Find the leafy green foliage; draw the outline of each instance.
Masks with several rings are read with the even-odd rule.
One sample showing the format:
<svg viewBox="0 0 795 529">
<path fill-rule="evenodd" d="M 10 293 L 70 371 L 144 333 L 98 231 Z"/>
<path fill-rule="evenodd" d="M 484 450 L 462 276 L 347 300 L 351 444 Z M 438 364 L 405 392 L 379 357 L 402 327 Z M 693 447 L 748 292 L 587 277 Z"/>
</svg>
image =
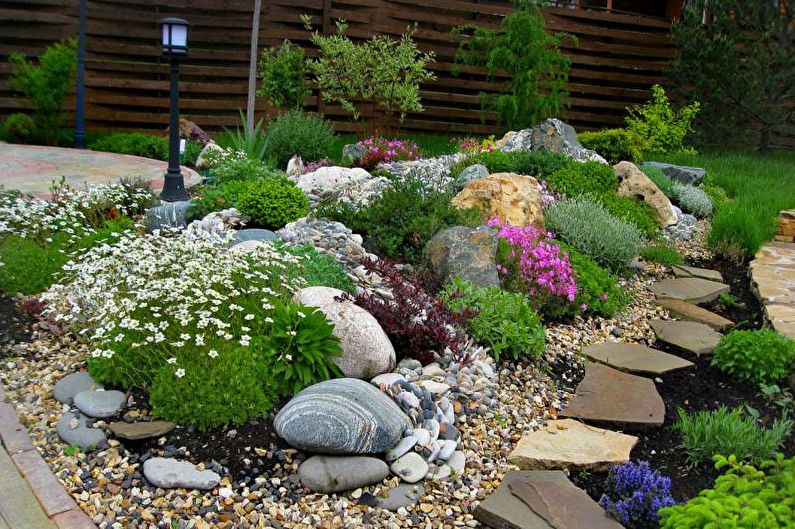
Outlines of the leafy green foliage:
<svg viewBox="0 0 795 529">
<path fill-rule="evenodd" d="M 443 300 L 452 311 L 462 316 L 467 330 L 476 341 L 490 348 L 495 361 L 508 354 L 515 361 L 527 356 L 538 360 L 545 349 L 545 330 L 538 317 L 530 305 L 528 297 L 524 294 L 507 292 L 498 287 L 485 288 L 476 286 L 459 278 L 454 278 L 452 282 L 446 286 L 442 296 Z M 475 314 L 468 317 L 470 311 Z"/>
<path fill-rule="evenodd" d="M 283 178 L 257 180 L 249 184 L 246 190 L 238 196 L 238 208 L 243 214 L 251 217 L 255 222 L 269 229 L 277 229 L 282 227 L 286 224 L 305 216 L 309 213 L 309 201 L 303 191 L 292 182 Z"/>
<path fill-rule="evenodd" d="M 276 307 L 273 313 L 272 335 L 265 345 L 271 357 L 269 364 L 272 371 L 271 381 L 276 386 L 278 395 L 292 395 L 313 384 L 344 375 L 331 359 L 342 355 L 339 338 L 333 334 L 334 327 L 328 321 L 323 313 L 317 309 L 293 303 L 286 303 Z"/>
<path fill-rule="evenodd" d="M 285 245 L 281 249 L 291 254 L 300 256 L 304 258 L 291 274 L 297 276 L 303 277 L 306 282 L 306 286 L 323 286 L 335 288 L 353 294 L 356 290 L 355 285 L 341 265 L 331 255 L 319 253 L 315 247 L 308 245 L 297 247 Z"/>
<path fill-rule="evenodd" d="M 632 224 L 613 216 L 595 199 L 587 197 L 569 199 L 551 204 L 545 214 L 546 225 L 564 241 L 592 258 L 598 263 L 615 271 L 623 270 L 632 258 L 638 254 L 643 244 L 644 239 L 641 231 Z"/>
<path fill-rule="evenodd" d="M 362 102 L 372 102 L 387 116 L 397 116 L 401 124 L 408 112 L 420 112 L 424 111 L 419 93 L 419 84 L 434 80 L 435 76 L 426 67 L 433 59 L 435 54 L 420 52 L 410 32 L 404 33 L 399 41 L 385 35 L 374 35 L 369 40 L 359 43 L 352 41 L 347 35 L 347 24 L 343 21 L 337 21 L 337 32 L 326 36 L 315 30 L 311 36 L 312 43 L 318 48 L 319 57 L 308 60 L 308 66 L 319 86 L 321 96 L 326 102 L 339 104 L 356 119 L 360 119 L 361 111 L 356 105 Z M 303 17 L 306 29 L 311 30 L 311 19 Z M 373 130 L 378 116 L 373 114 Z"/>
<path fill-rule="evenodd" d="M 713 204 L 709 195 L 701 189 L 692 185 L 673 182 L 673 189 L 674 199 L 683 210 L 696 216 L 703 218 L 711 216 L 713 209 Z"/>
<path fill-rule="evenodd" d="M 619 183 L 613 168 L 608 165 L 597 162 L 587 162 L 585 163 L 571 163 L 566 165 L 550 174 L 546 179 L 548 186 L 554 191 L 573 197 L 591 193 L 598 194 L 613 192 Z"/>
<path fill-rule="evenodd" d="M 795 341 L 772 330 L 764 329 L 760 330 L 736 330 L 724 336 L 713 353 L 712 364 L 739 380 L 758 384 L 773 384 L 785 380 L 795 368 Z"/>
<path fill-rule="evenodd" d="M 566 316 L 573 316 L 579 314 L 594 314 L 609 318 L 625 308 L 631 299 L 629 293 L 619 287 L 617 277 L 598 265 L 595 261 L 583 253 L 564 243 L 557 243 L 568 254 L 571 265 L 574 270 L 577 287 L 575 302 L 556 312 L 548 311 L 552 315 L 557 317 Z"/>
<path fill-rule="evenodd" d="M 214 211 L 218 211 L 238 206 L 239 197 L 246 192 L 251 183 L 249 180 L 228 180 L 217 185 L 203 187 L 200 195 L 193 199 L 190 212 L 192 217 L 202 217 Z"/>
<path fill-rule="evenodd" d="M 169 138 L 141 133 L 112 133 L 110 134 L 103 134 L 88 143 L 87 148 L 93 150 L 125 154 L 167 161 L 169 156 Z M 181 164 L 194 165 L 202 148 L 197 142 L 187 141 Z"/>
<path fill-rule="evenodd" d="M 584 147 L 595 151 L 601 155 L 612 164 L 616 164 L 622 161 L 629 161 L 636 164 L 642 161 L 643 149 L 643 140 L 628 129 L 618 128 L 612 129 L 605 129 L 597 131 L 586 131 L 578 133 L 577 138 Z"/>
<path fill-rule="evenodd" d="M 659 512 L 661 519 L 660 529 L 707 529 L 722 527 L 737 529 L 783 529 L 795 526 L 795 507 L 792 502 L 795 497 L 795 458 L 784 458 L 784 454 L 776 454 L 775 459 L 763 462 L 759 467 L 743 464 L 734 456 L 715 456 L 716 468 L 720 469 L 727 468 L 726 472 L 716 479 L 714 488 L 705 490 L 686 504 L 663 508 Z"/>
<path fill-rule="evenodd" d="M 555 172 L 575 163 L 565 156 L 560 154 L 546 151 L 516 151 L 507 153 L 499 150 L 483 152 L 468 158 L 463 162 L 468 166 L 479 162 L 488 168 L 490 173 L 513 172 L 522 175 L 536 176 L 539 180 L 544 179 Z"/>
<path fill-rule="evenodd" d="M 225 127 L 224 132 L 218 139 L 218 145 L 235 153 L 240 152 L 244 153 L 247 158 L 260 162 L 264 161 L 269 154 L 267 151 L 266 139 L 263 129 L 263 124 L 262 120 L 257 121 L 252 127 L 249 127 L 248 122 L 242 110 L 239 110 L 240 124 L 233 131 Z"/>
<path fill-rule="evenodd" d="M 626 221 L 635 225 L 647 238 L 651 239 L 658 238 L 660 231 L 655 220 L 655 212 L 649 205 L 633 197 L 627 197 L 621 196 L 611 193 L 603 193 L 597 197 L 599 201 L 612 216 Z"/>
<path fill-rule="evenodd" d="M 698 113 L 700 108 L 698 101 L 677 110 L 673 108 L 663 88 L 656 84 L 652 88 L 652 99 L 645 105 L 628 108 L 627 130 L 644 140 L 644 150 L 661 153 L 694 152 L 692 148 L 684 147 L 684 141 L 687 134 L 692 131 L 692 121 Z"/>
<path fill-rule="evenodd" d="M 499 29 L 491 29 L 472 25 L 454 29 L 455 34 L 471 33 L 471 37 L 463 39 L 455 58 L 457 63 L 486 67 L 490 79 L 507 73 L 510 79 L 505 82 L 506 90 L 500 94 L 481 93 L 481 99 L 485 109 L 495 111 L 501 124 L 510 129 L 516 130 L 533 126 L 544 118 L 558 116 L 566 105 L 564 101 L 568 94 L 565 90 L 571 60 L 560 50 L 563 39 L 574 37 L 560 33 L 549 33 L 545 30 L 543 17 L 537 3 L 529 0 L 514 0 L 515 10 L 503 18 Z"/>
<path fill-rule="evenodd" d="M 258 76 L 260 80 L 260 87 L 256 95 L 266 98 L 273 106 L 280 108 L 302 108 L 304 99 L 310 94 L 306 84 L 306 67 L 303 48 L 293 44 L 285 38 L 280 48 L 264 48 L 260 59 Z"/>
<path fill-rule="evenodd" d="M 16 113 L 10 115 L 5 119 L 0 127 L 0 139 L 12 143 L 30 143 L 34 138 L 36 131 L 36 127 L 32 117 L 23 113 Z"/>
<path fill-rule="evenodd" d="M 776 451 L 780 449 L 793 427 L 793 422 L 785 418 L 776 419 L 769 428 L 763 428 L 756 419 L 745 415 L 742 408 L 729 409 L 722 406 L 715 410 L 687 413 L 680 409 L 678 413 L 679 418 L 673 427 L 681 434 L 682 442 L 681 447 L 686 451 L 688 462 L 692 465 L 697 465 L 709 460 L 714 456 L 720 454 L 733 454 L 740 460 L 751 462 L 760 462 L 773 456 Z"/>
<path fill-rule="evenodd" d="M 268 157 L 273 160 L 277 167 L 284 168 L 290 159 L 295 155 L 301 156 L 304 162 L 317 161 L 331 157 L 334 153 L 335 137 L 331 124 L 327 121 L 317 116 L 304 113 L 299 110 L 291 110 L 277 117 L 270 122 L 264 139 L 264 148 Z"/>
<path fill-rule="evenodd" d="M 675 247 L 667 243 L 661 242 L 660 243 L 652 244 L 643 248 L 640 255 L 646 261 L 656 263 L 667 266 L 671 266 L 683 264 L 684 260 Z"/>
<path fill-rule="evenodd" d="M 666 175 L 659 169 L 655 167 L 642 165 L 640 168 L 642 171 L 669 199 L 674 197 L 674 182 L 670 177 Z"/>
<path fill-rule="evenodd" d="M 232 181 L 248 181 L 265 178 L 276 178 L 283 177 L 283 173 L 267 166 L 257 159 L 245 157 L 235 157 L 211 169 L 212 182 L 220 183 L 224 183 Z"/>
<path fill-rule="evenodd" d="M 410 176 L 399 180 L 385 190 L 383 194 L 362 208 L 355 208 L 341 202 L 321 204 L 314 214 L 319 218 L 325 218 L 342 222 L 354 232 L 365 234 L 381 255 L 406 262 L 417 264 L 422 261 L 422 252 L 427 242 L 440 230 L 456 225 L 477 226 L 483 221 L 482 216 L 476 210 L 461 210 L 450 204 L 453 196 L 450 192 L 425 191 L 423 182 L 418 178 Z"/>
<path fill-rule="evenodd" d="M 680 51 L 669 70 L 669 76 L 681 87 L 679 95 L 697 98 L 703 105 L 697 128 L 700 140 L 715 144 L 738 143 L 755 146 L 764 151 L 768 149 L 773 133 L 792 131 L 793 109 L 791 105 L 795 83 L 795 58 L 791 45 L 795 38 L 795 6 L 790 2 L 751 2 L 740 0 L 709 0 L 708 10 L 710 17 L 708 25 L 702 22 L 706 0 L 685 3 L 681 17 L 672 24 L 673 41 Z"/>
<path fill-rule="evenodd" d="M 64 102 L 72 89 L 77 65 L 77 39 L 71 39 L 50 45 L 36 63 L 29 61 L 24 54 L 14 53 L 9 54 L 10 74 L 8 81 L 11 87 L 23 94 L 33 109 L 33 121 L 35 125 L 35 135 L 49 145 L 57 144 L 63 124 Z"/>
</svg>

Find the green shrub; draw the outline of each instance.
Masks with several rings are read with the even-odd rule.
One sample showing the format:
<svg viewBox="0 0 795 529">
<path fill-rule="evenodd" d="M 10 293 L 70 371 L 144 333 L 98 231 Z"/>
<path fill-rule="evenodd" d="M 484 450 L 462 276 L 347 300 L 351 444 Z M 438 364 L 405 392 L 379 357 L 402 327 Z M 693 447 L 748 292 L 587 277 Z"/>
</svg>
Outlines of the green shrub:
<svg viewBox="0 0 795 529">
<path fill-rule="evenodd" d="M 711 216 L 713 209 L 713 204 L 709 195 L 701 189 L 692 185 L 678 183 L 674 181 L 673 189 L 674 199 L 683 210 L 696 216 L 703 218 Z"/>
<path fill-rule="evenodd" d="M 49 145 L 55 145 L 61 136 L 63 124 L 64 104 L 74 85 L 74 78 L 77 66 L 77 39 L 70 39 L 49 46 L 36 63 L 29 61 L 24 54 L 14 53 L 9 54 L 10 72 L 8 82 L 10 86 L 24 95 L 33 110 L 32 118 L 35 125 L 35 135 Z"/>
<path fill-rule="evenodd" d="M 6 118 L 0 128 L 0 139 L 12 143 L 29 143 L 33 141 L 36 133 L 35 123 L 29 115 L 22 113 L 15 113 Z"/>
<path fill-rule="evenodd" d="M 250 181 L 262 178 L 272 178 L 283 177 L 283 173 L 264 165 L 260 160 L 249 158 L 235 157 L 230 159 L 211 169 L 212 181 L 224 183 L 229 181 L 238 180 L 246 180 Z"/>
<path fill-rule="evenodd" d="M 481 153 L 471 158 L 472 161 L 466 165 L 471 165 L 475 163 L 480 163 L 486 166 L 490 173 L 510 172 L 511 164 L 511 159 L 510 154 L 497 149 L 491 152 L 487 152 Z"/>
<path fill-rule="evenodd" d="M 712 364 L 740 381 L 746 381 L 755 384 L 776 384 L 787 378 L 795 368 L 795 341 L 772 330 L 764 329 L 746 331 L 736 330 L 722 337 L 720 343 L 713 353 Z"/>
<path fill-rule="evenodd" d="M 283 245 L 281 249 L 293 255 L 302 256 L 304 260 L 291 271 L 291 275 L 295 275 L 303 278 L 308 286 L 323 286 L 335 288 L 353 294 L 357 290 L 355 285 L 340 263 L 331 255 L 319 253 L 315 247 L 308 245 L 298 247 Z"/>
<path fill-rule="evenodd" d="M 656 263 L 667 266 L 671 266 L 683 264 L 684 260 L 675 247 L 667 243 L 659 243 L 650 245 L 643 248 L 640 255 L 646 261 Z"/>
<path fill-rule="evenodd" d="M 684 147 L 684 140 L 687 134 L 692 131 L 692 122 L 701 107 L 697 101 L 683 108 L 676 110 L 672 107 L 662 87 L 655 84 L 652 88 L 652 99 L 645 105 L 628 108 L 627 129 L 638 137 L 642 138 L 644 145 L 644 150 L 657 153 L 695 152 L 692 148 Z"/>
<path fill-rule="evenodd" d="M 258 76 L 260 80 L 260 87 L 256 95 L 266 98 L 273 106 L 280 108 L 301 108 L 305 97 L 309 96 L 309 91 L 306 86 L 306 67 L 303 48 L 293 44 L 285 38 L 280 48 L 264 48 L 259 63 Z"/>
<path fill-rule="evenodd" d="M 643 165 L 640 168 L 645 175 L 671 200 L 674 196 L 674 186 L 675 182 L 668 176 L 663 173 L 659 168 Z"/>
<path fill-rule="evenodd" d="M 251 184 L 251 182 L 246 180 L 228 180 L 216 186 L 209 186 L 202 188 L 200 195 L 193 199 L 190 211 L 191 216 L 195 218 L 202 217 L 214 211 L 219 211 L 233 207 L 237 208 L 240 196 L 245 193 Z"/>
<path fill-rule="evenodd" d="M 629 161 L 637 164 L 642 161 L 642 150 L 643 144 L 642 140 L 629 130 L 620 128 L 614 129 L 606 129 L 598 131 L 587 131 L 579 133 L 577 136 L 579 140 L 584 147 L 595 151 L 604 157 L 611 164 L 616 164 L 622 161 Z"/>
<path fill-rule="evenodd" d="M 568 199 L 551 204 L 545 214 L 546 226 L 564 241 L 592 258 L 598 263 L 615 271 L 623 270 L 632 258 L 638 255 L 644 240 L 641 231 L 632 224 L 613 216 L 595 199 L 586 197 Z"/>
<path fill-rule="evenodd" d="M 617 277 L 601 267 L 589 257 L 564 243 L 557 243 L 561 248 L 568 253 L 570 264 L 574 270 L 574 276 L 577 287 L 577 292 L 574 304 L 569 304 L 566 311 L 554 315 L 558 316 L 582 314 L 593 314 L 609 318 L 625 308 L 631 299 L 630 294 L 619 286 Z"/>
<path fill-rule="evenodd" d="M 539 359 L 545 348 L 545 330 L 538 317 L 530 305 L 527 295 L 520 293 L 510 293 L 497 287 L 487 288 L 479 287 L 455 277 L 452 282 L 446 286 L 442 295 L 444 301 L 453 312 L 463 316 L 468 333 L 479 343 L 489 347 L 496 361 L 508 354 L 514 361 L 528 356 L 536 360 Z M 475 314 L 468 318 L 468 311 Z"/>
<path fill-rule="evenodd" d="M 624 220 L 633 224 L 649 239 L 655 239 L 660 235 L 660 231 L 655 219 L 656 215 L 653 209 L 647 204 L 632 197 L 625 197 L 610 193 L 604 193 L 597 197 L 599 201 L 609 213 L 617 218 Z"/>
<path fill-rule="evenodd" d="M 453 196 L 450 192 L 425 191 L 423 182 L 414 176 L 398 180 L 385 190 L 383 194 L 363 208 L 354 208 L 341 202 L 322 204 L 315 212 L 316 218 L 325 218 L 342 222 L 355 233 L 364 234 L 375 247 L 379 253 L 393 259 L 416 264 L 421 263 L 425 244 L 440 230 L 456 225 L 477 226 L 482 223 L 483 217 L 477 210 L 461 210 L 450 204 Z"/>
<path fill-rule="evenodd" d="M 342 356 L 339 338 L 333 334 L 334 328 L 319 309 L 292 303 L 286 303 L 276 307 L 272 315 L 273 320 L 271 337 L 265 340 L 264 346 L 270 356 L 268 363 L 272 372 L 270 380 L 279 395 L 284 396 L 294 394 L 311 385 L 336 377 L 344 376 L 341 371 L 331 358 Z"/>
<path fill-rule="evenodd" d="M 243 193 L 238 196 L 238 208 L 242 214 L 249 216 L 258 224 L 269 229 L 277 229 L 282 227 L 286 224 L 305 216 L 309 213 L 309 200 L 302 190 L 289 180 L 283 179 L 262 179 L 252 182 Z"/>
<path fill-rule="evenodd" d="M 479 163 L 487 167 L 490 173 L 512 172 L 522 175 L 534 176 L 541 180 L 545 179 L 554 172 L 575 163 L 570 158 L 557 153 L 545 151 L 524 151 L 504 152 L 499 150 L 489 151 L 484 152 L 473 155 L 463 160 L 451 168 L 451 176 L 455 178 L 468 166 Z"/>
<path fill-rule="evenodd" d="M 776 454 L 775 459 L 763 462 L 758 468 L 739 462 L 733 455 L 728 458 L 719 455 L 714 458 L 717 469 L 727 468 L 726 472 L 717 478 L 713 488 L 701 491 L 699 495 L 685 504 L 662 508 L 659 512 L 661 518 L 660 529 L 708 529 L 725 527 L 735 529 L 784 529 L 795 527 L 795 508 L 792 503 L 795 496 L 795 458 L 784 459 L 783 454 Z"/>
<path fill-rule="evenodd" d="M 547 183 L 552 190 L 570 197 L 580 196 L 591 193 L 595 194 L 610 193 L 614 191 L 618 184 L 617 177 L 611 166 L 597 162 L 587 162 L 585 163 L 574 163 L 568 164 L 549 175 L 546 179 Z"/>
<path fill-rule="evenodd" d="M 159 160 L 168 160 L 169 152 L 169 140 L 165 137 L 141 133 L 113 133 L 102 136 L 88 144 L 87 147 L 92 150 L 139 156 Z"/>
<path fill-rule="evenodd" d="M 264 145 L 267 156 L 273 160 L 282 169 L 295 154 L 301 156 L 304 162 L 317 161 L 334 156 L 335 135 L 329 122 L 319 117 L 303 113 L 298 110 L 292 110 L 277 117 L 271 121 L 266 132 Z"/>
<path fill-rule="evenodd" d="M 687 460 L 692 465 L 697 465 L 709 460 L 714 456 L 720 454 L 731 454 L 743 461 L 757 463 L 769 458 L 783 445 L 793 426 L 792 421 L 785 418 L 775 420 L 769 428 L 763 428 L 755 418 L 745 415 L 742 408 L 729 409 L 723 406 L 715 410 L 686 413 L 683 409 L 678 411 L 679 418 L 673 428 L 680 433 L 682 440 L 681 446 L 687 454 Z"/>
</svg>

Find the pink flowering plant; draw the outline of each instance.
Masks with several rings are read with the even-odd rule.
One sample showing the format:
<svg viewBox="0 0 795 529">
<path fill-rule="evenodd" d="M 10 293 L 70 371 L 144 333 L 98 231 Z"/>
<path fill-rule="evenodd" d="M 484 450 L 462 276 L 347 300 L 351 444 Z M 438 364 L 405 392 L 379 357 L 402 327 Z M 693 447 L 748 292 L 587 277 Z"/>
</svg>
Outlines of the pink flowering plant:
<svg viewBox="0 0 795 529">
<path fill-rule="evenodd" d="M 399 161 L 412 160 L 417 160 L 422 158 L 418 145 L 401 140 L 395 139 L 387 139 L 379 136 L 375 136 L 361 141 L 359 144 L 365 148 L 365 153 L 356 163 L 357 166 L 369 170 L 375 169 L 381 163 L 391 163 Z"/>
<path fill-rule="evenodd" d="M 449 141 L 456 144 L 457 151 L 462 153 L 474 155 L 489 152 L 488 153 L 494 152 L 495 148 L 495 136 L 492 135 L 487 138 L 481 139 L 474 137 L 467 137 L 453 138 Z"/>
</svg>

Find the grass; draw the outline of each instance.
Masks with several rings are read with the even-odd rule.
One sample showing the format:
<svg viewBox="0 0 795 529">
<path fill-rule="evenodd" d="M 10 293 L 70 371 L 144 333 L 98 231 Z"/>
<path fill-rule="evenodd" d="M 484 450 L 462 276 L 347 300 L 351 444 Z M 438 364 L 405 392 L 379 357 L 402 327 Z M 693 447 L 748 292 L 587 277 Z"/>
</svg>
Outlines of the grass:
<svg viewBox="0 0 795 529">
<path fill-rule="evenodd" d="M 712 221 L 712 228 L 708 241 L 721 255 L 739 262 L 749 259 L 766 242 L 774 238 L 778 213 L 782 210 L 795 207 L 795 152 L 776 152 L 765 154 L 742 151 L 707 151 L 699 155 L 648 155 L 647 159 L 677 164 L 704 167 L 707 171 L 707 183 L 718 185 L 725 190 L 731 200 L 727 203 L 719 205 Z"/>
<path fill-rule="evenodd" d="M 660 242 L 646 246 L 646 247 L 641 250 L 641 255 L 644 260 L 668 266 L 680 265 L 685 262 L 674 246 L 664 242 Z"/>
</svg>

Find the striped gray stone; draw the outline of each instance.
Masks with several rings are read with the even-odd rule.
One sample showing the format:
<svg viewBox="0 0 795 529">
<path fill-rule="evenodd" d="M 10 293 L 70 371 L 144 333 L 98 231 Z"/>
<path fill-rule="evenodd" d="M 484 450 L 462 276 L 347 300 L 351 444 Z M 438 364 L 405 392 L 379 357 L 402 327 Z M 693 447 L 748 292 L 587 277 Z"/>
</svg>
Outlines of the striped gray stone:
<svg viewBox="0 0 795 529">
<path fill-rule="evenodd" d="M 389 397 L 367 382 L 349 377 L 318 383 L 299 392 L 276 416 L 274 426 L 276 433 L 293 447 L 316 453 L 349 455 L 382 453 L 393 447 L 400 439 L 404 430 L 411 427 L 410 420 Z"/>
</svg>

